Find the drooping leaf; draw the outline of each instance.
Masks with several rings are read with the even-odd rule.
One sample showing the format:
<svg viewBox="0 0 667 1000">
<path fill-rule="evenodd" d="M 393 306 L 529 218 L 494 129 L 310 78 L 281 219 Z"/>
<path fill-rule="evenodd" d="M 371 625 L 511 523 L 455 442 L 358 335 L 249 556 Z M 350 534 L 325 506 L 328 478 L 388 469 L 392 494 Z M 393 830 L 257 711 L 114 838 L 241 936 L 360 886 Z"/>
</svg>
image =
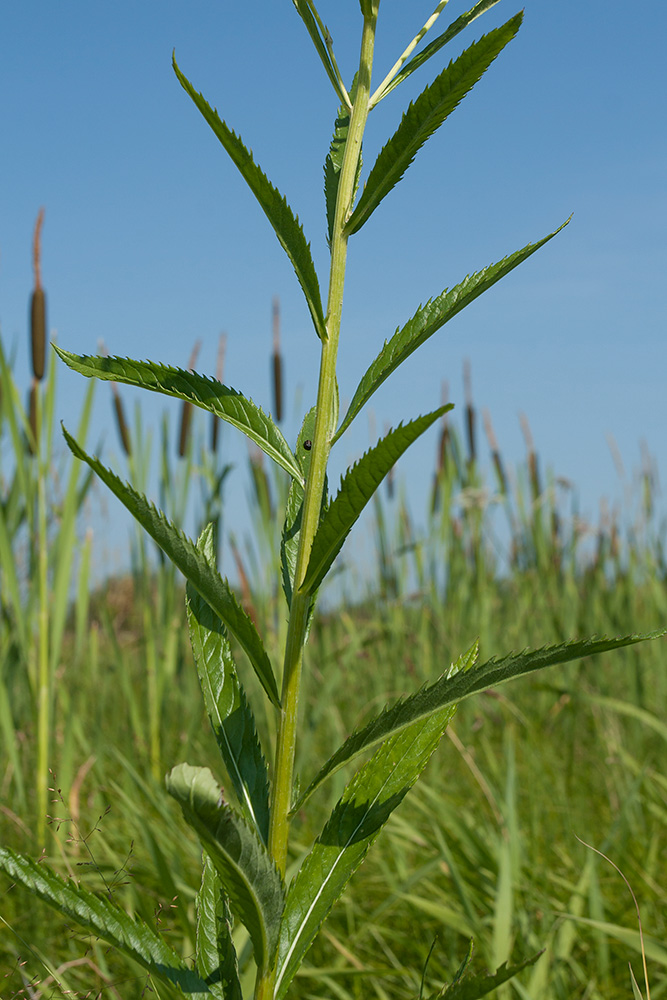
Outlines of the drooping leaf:
<svg viewBox="0 0 667 1000">
<path fill-rule="evenodd" d="M 196 965 L 198 973 L 204 977 L 213 1000 L 243 1000 L 238 971 L 237 957 L 232 939 L 229 906 L 217 871 L 208 854 L 204 851 L 201 887 L 196 898 Z"/>
<path fill-rule="evenodd" d="M 461 282 L 420 307 L 412 318 L 387 341 L 360 381 L 343 420 L 333 439 L 333 443 L 338 440 L 375 391 L 409 356 L 445 324 L 477 298 L 539 249 L 556 235 L 569 223 L 569 219 L 556 230 L 534 244 L 530 244 L 479 271 L 467 276 Z"/>
<path fill-rule="evenodd" d="M 666 635 L 667 629 L 615 638 L 592 637 L 509 654 L 499 659 L 493 659 L 451 678 L 446 675 L 387 709 L 360 730 L 352 734 L 322 767 L 293 807 L 292 812 L 298 811 L 324 780 L 357 755 L 391 736 L 401 729 L 449 704 L 455 704 L 477 693 L 523 675 L 551 666 L 568 662 Z"/>
<path fill-rule="evenodd" d="M 345 227 L 346 235 L 351 235 L 360 229 L 390 190 L 396 185 L 412 162 L 419 149 L 440 126 L 481 77 L 494 59 L 518 31 L 524 14 L 519 13 L 502 26 L 485 35 L 467 49 L 454 61 L 450 63 L 406 110 L 395 133 L 382 149 L 370 173 L 358 202 Z"/>
<path fill-rule="evenodd" d="M 88 455 L 63 427 L 66 442 L 75 456 L 86 462 L 118 498 L 182 573 L 237 639 L 247 655 L 266 693 L 277 707 L 280 703 L 272 667 L 257 630 L 248 616 L 239 605 L 228 583 L 209 563 L 190 538 L 174 525 L 143 495 L 124 482 L 96 458 Z"/>
<path fill-rule="evenodd" d="M 407 448 L 443 414 L 453 407 L 450 403 L 392 430 L 349 469 L 341 481 L 339 492 L 324 514 L 314 537 L 308 568 L 300 590 L 307 592 L 316 589 L 325 577 L 351 529 L 384 477 Z"/>
<path fill-rule="evenodd" d="M 417 779 L 437 746 L 456 708 L 450 705 L 425 719 L 420 720 L 388 739 L 357 772 L 349 783 L 319 837 L 288 890 L 280 931 L 277 964 L 276 999 L 283 997 L 321 925 L 387 820 Z M 463 657 L 449 669 L 452 674 L 466 665 Z"/>
<path fill-rule="evenodd" d="M 443 33 L 435 38 L 411 59 L 403 65 L 396 75 L 377 97 L 371 100 L 371 108 L 386 96 L 412 73 L 421 66 L 474 20 L 496 4 L 500 0 L 479 0 L 470 10 L 464 13 L 448 26 Z"/>
<path fill-rule="evenodd" d="M 476 1000 L 489 994 L 514 977 L 524 969 L 534 964 L 544 952 L 541 951 L 518 963 L 510 966 L 505 962 L 493 973 L 465 974 L 438 993 L 434 1000 Z"/>
<path fill-rule="evenodd" d="M 225 628 L 220 619 L 189 582 L 186 588 L 186 601 L 190 639 L 208 716 L 225 766 L 244 814 L 266 844 L 268 838 L 269 816 L 269 790 L 267 766 L 258 739 L 254 717 L 243 688 L 238 678 L 231 648 Z M 215 568 L 212 525 L 208 525 L 198 540 L 197 546 L 211 566 Z"/>
<path fill-rule="evenodd" d="M 150 361 L 138 361 L 127 358 L 79 356 L 53 345 L 56 352 L 69 367 L 85 376 L 134 386 L 184 400 L 213 413 L 239 430 L 293 477 L 299 478 L 301 474 L 287 441 L 273 421 L 260 407 L 237 391 L 203 375 Z"/>
<path fill-rule="evenodd" d="M 7 848 L 0 847 L 0 867 L 8 876 L 80 926 L 98 936 L 134 960 L 159 980 L 179 986 L 185 994 L 197 1000 L 203 1000 L 208 993 L 206 984 L 165 941 L 140 918 L 130 916 L 108 898 L 99 896 L 70 880 L 65 880 L 44 861 L 37 862 Z"/>
<path fill-rule="evenodd" d="M 180 83 L 191 98 L 238 169 L 253 193 L 272 226 L 280 243 L 290 260 L 305 296 L 317 334 L 322 340 L 327 339 L 319 285 L 310 249 L 298 219 L 293 213 L 286 200 L 267 178 L 241 140 L 225 123 L 181 72 L 174 57 L 173 68 Z"/>
<path fill-rule="evenodd" d="M 345 106 L 346 97 L 336 62 L 331 53 L 327 44 L 328 30 L 324 28 L 326 34 L 324 38 L 317 20 L 313 14 L 311 6 L 314 10 L 314 4 L 308 0 L 293 0 L 294 5 L 306 27 L 327 74 L 338 96 Z"/>
<path fill-rule="evenodd" d="M 262 968 L 273 960 L 284 899 L 284 891 L 281 879 L 270 856 L 254 829 L 247 824 L 244 818 L 223 801 L 222 792 L 209 769 L 181 764 L 173 768 L 166 780 L 167 790 L 180 804 L 185 819 L 195 830 L 217 871 L 233 912 L 248 930 L 253 946 L 257 965 Z"/>
<path fill-rule="evenodd" d="M 327 242 L 330 248 L 335 222 L 335 214 L 340 176 L 348 137 L 350 118 L 350 110 L 344 105 L 340 106 L 336 120 L 329 153 L 326 159 L 324 167 L 324 183 L 327 225 Z M 352 198 L 353 203 L 357 192 L 362 166 L 362 156 L 360 151 L 357 164 L 355 181 Z M 356 92 L 356 76 L 351 90 L 352 100 Z"/>
</svg>

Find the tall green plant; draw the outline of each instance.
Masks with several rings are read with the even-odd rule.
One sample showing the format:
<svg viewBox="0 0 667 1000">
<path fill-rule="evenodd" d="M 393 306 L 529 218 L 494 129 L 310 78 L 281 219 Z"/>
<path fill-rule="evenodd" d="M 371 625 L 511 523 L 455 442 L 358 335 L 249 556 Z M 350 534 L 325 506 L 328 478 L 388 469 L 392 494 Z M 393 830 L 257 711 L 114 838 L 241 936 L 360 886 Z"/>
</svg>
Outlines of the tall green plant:
<svg viewBox="0 0 667 1000">
<path fill-rule="evenodd" d="M 488 687 L 544 667 L 634 643 L 650 635 L 584 639 L 478 663 L 477 644 L 453 662 L 438 679 L 387 708 L 349 738 L 318 769 L 301 794 L 295 789 L 294 766 L 304 652 L 320 587 L 359 516 L 399 457 L 451 407 L 443 406 L 394 427 L 345 474 L 335 495 L 328 494 L 327 469 L 331 450 L 376 391 L 411 354 L 463 308 L 551 239 L 560 229 L 467 277 L 429 301 L 385 343 L 359 383 L 345 416 L 339 417 L 336 373 L 348 244 L 402 177 L 425 142 L 439 128 L 520 29 L 521 13 L 482 37 L 449 63 L 408 107 L 359 190 L 362 140 L 370 110 L 494 2 L 481 0 L 418 53 L 412 54 L 445 6 L 444 0 L 374 92 L 371 83 L 379 0 L 361 0 L 361 48 L 358 68 L 350 89 L 344 85 L 329 37 L 312 0 L 293 0 L 341 103 L 325 168 L 325 194 L 330 262 L 327 296 L 323 299 L 309 244 L 293 211 L 239 138 L 174 64 L 176 76 L 248 184 L 293 265 L 322 348 L 316 405 L 306 415 L 293 451 L 273 419 L 243 394 L 207 377 L 155 363 L 57 352 L 70 367 L 82 374 L 151 389 L 209 410 L 241 430 L 290 477 L 281 544 L 282 585 L 289 615 L 281 672 L 271 663 L 263 638 L 217 570 L 210 526 L 195 543 L 134 489 L 89 454 L 65 431 L 68 446 L 105 482 L 187 578 L 187 620 L 204 699 L 226 774 L 224 790 L 208 769 L 181 763 L 167 775 L 167 788 L 203 845 L 203 871 L 197 899 L 197 937 L 194 962 L 184 960 L 147 924 L 130 917 L 113 902 L 60 879 L 48 866 L 3 849 L 0 863 L 11 877 L 132 957 L 159 982 L 194 997 L 242 998 L 241 980 L 232 933 L 232 917 L 246 927 L 255 961 L 255 1000 L 280 1000 L 286 993 L 320 927 L 391 814 L 419 778 L 461 700 Z M 312 794 L 338 769 L 357 761 L 356 770 L 294 877 L 287 881 L 291 825 Z M 245 653 L 277 720 L 274 745 L 262 745 L 229 638 Z M 503 983 L 528 962 L 478 978 L 466 975 L 469 955 L 438 995 L 478 997 Z"/>
</svg>

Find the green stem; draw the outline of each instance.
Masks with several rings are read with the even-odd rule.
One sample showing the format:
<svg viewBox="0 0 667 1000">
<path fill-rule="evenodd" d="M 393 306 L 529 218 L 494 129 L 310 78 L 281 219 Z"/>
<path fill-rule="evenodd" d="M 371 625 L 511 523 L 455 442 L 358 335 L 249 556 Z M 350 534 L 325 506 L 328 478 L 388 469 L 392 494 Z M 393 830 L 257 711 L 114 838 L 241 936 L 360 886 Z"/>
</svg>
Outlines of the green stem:
<svg viewBox="0 0 667 1000">
<path fill-rule="evenodd" d="M 286 867 L 301 674 L 309 613 L 312 595 L 299 590 L 306 573 L 313 541 L 319 522 L 328 462 L 337 414 L 336 365 L 341 321 L 347 252 L 347 237 L 343 231 L 352 207 L 356 174 L 368 112 L 377 12 L 377 2 L 372 7 L 364 16 L 357 88 L 339 182 L 331 251 L 330 273 L 326 320 L 326 338 L 322 343 L 315 426 L 309 473 L 306 483 L 299 545 L 285 651 L 282 694 L 277 737 L 269 841 L 269 850 L 280 873 L 284 876 Z M 276 973 L 275 969 L 259 972 L 255 993 L 256 1000 L 273 1000 Z"/>
<path fill-rule="evenodd" d="M 47 813 L 49 752 L 51 739 L 52 681 L 49 660 L 49 606 L 48 583 L 48 540 L 47 536 L 46 461 L 42 452 L 42 397 L 38 386 L 37 399 L 36 441 L 37 485 L 37 548 L 38 600 L 37 646 L 38 680 L 38 722 L 37 753 L 38 759 L 37 832 L 38 846 L 45 846 Z"/>
</svg>

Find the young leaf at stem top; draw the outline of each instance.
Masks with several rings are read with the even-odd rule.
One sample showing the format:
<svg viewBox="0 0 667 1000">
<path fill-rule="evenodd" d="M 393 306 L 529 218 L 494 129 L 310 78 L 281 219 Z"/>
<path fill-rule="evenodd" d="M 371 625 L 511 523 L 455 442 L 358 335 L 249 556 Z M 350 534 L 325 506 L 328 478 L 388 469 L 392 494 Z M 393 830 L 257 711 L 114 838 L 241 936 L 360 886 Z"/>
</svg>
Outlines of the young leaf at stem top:
<svg viewBox="0 0 667 1000">
<path fill-rule="evenodd" d="M 523 675 L 554 665 L 568 662 L 665 635 L 667 630 L 663 630 L 614 638 L 602 638 L 592 637 L 506 655 L 452 676 L 447 673 L 434 682 L 388 708 L 360 730 L 350 736 L 323 766 L 293 806 L 292 813 L 297 812 L 324 780 L 357 755 L 383 741 L 402 728 L 449 704 L 456 704 L 474 694 Z M 477 650 L 475 645 L 467 655 L 472 655 Z"/>
<path fill-rule="evenodd" d="M 419 308 L 413 317 L 387 341 L 360 381 L 345 415 L 332 440 L 332 444 L 338 440 L 375 391 L 411 354 L 444 325 L 473 301 L 529 257 L 561 231 L 569 223 L 569 219 L 556 230 L 534 244 L 530 244 L 506 257 L 465 278 L 451 289 L 446 289 L 438 296 Z"/>
<path fill-rule="evenodd" d="M 463 52 L 458 59 L 450 63 L 407 109 L 397 130 L 381 151 L 370 173 L 358 202 L 345 227 L 345 231 L 348 236 L 358 231 L 392 188 L 396 185 L 412 162 L 419 149 L 440 126 L 481 77 L 491 63 L 518 31 L 523 16 L 520 12 L 503 26 L 490 32 Z"/>
<path fill-rule="evenodd" d="M 86 462 L 118 498 L 189 581 L 235 636 L 246 653 L 266 693 L 275 706 L 280 707 L 280 700 L 272 667 L 258 632 L 248 616 L 239 605 L 228 583 L 208 562 L 189 537 L 176 527 L 141 494 L 136 491 L 95 458 L 88 455 L 63 427 L 63 434 L 70 449 L 76 457 Z"/>
<path fill-rule="evenodd" d="M 327 74 L 339 98 L 345 107 L 351 110 L 351 100 L 344 86 L 333 52 L 333 48 L 328 30 L 323 26 L 312 0 L 293 0 L 293 4 L 306 27 Z"/>
<path fill-rule="evenodd" d="M 348 135 L 350 120 L 350 112 L 343 104 L 339 109 L 334 127 L 334 131 L 329 151 L 324 166 L 324 183 L 327 224 L 327 245 L 331 247 L 339 182 Z M 361 150 L 357 162 L 355 182 L 352 198 L 353 203 L 357 192 L 362 166 Z M 356 90 L 356 75 L 351 90 L 353 100 Z"/>
<path fill-rule="evenodd" d="M 318 279 L 313 262 L 309 244 L 306 240 L 301 225 L 284 198 L 254 161 L 252 154 L 247 150 L 239 136 L 231 130 L 181 72 L 174 57 L 173 67 L 179 82 L 192 99 L 238 169 L 253 193 L 272 226 L 280 243 L 290 260 L 302 289 L 317 333 L 321 340 L 326 339 L 326 331 Z"/>
<path fill-rule="evenodd" d="M 64 350 L 54 345 L 54 349 L 70 368 L 86 376 L 135 386 L 187 401 L 214 414 L 238 429 L 292 476 L 303 481 L 303 477 L 286 440 L 270 416 L 251 400 L 236 390 L 224 385 L 217 380 L 196 373 L 150 361 L 137 361 L 129 358 L 80 356 Z"/>
</svg>

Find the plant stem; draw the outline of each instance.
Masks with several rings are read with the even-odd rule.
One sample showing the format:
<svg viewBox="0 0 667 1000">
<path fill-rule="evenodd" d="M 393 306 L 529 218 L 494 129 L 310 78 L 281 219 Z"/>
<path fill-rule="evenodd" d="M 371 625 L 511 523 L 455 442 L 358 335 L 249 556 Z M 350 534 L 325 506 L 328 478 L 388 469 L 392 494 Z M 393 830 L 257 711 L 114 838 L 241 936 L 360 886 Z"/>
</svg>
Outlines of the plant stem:
<svg viewBox="0 0 667 1000">
<path fill-rule="evenodd" d="M 351 210 L 358 162 L 367 118 L 378 4 L 373 4 L 373 9 L 364 15 L 357 88 L 339 182 L 332 242 L 325 338 L 322 343 L 316 417 L 309 474 L 306 483 L 299 545 L 285 651 L 281 705 L 277 737 L 269 845 L 269 851 L 283 877 L 286 867 L 301 673 L 309 613 L 313 595 L 299 590 L 306 573 L 314 536 L 318 526 L 325 484 L 326 472 L 337 415 L 336 365 L 341 321 L 348 239 L 343 230 Z M 273 997 L 276 969 L 258 975 L 255 1000 L 269 1000 Z"/>
<path fill-rule="evenodd" d="M 36 448 L 37 478 L 37 558 L 38 592 L 37 656 L 38 668 L 38 753 L 37 836 L 38 846 L 44 847 L 46 833 L 49 754 L 51 741 L 51 725 L 53 685 L 49 661 L 49 606 L 48 583 L 48 556 L 46 482 L 47 473 L 45 456 L 42 451 L 43 433 L 37 433 Z M 36 427 L 42 431 L 42 397 L 38 386 L 37 399 L 37 416 Z"/>
</svg>

